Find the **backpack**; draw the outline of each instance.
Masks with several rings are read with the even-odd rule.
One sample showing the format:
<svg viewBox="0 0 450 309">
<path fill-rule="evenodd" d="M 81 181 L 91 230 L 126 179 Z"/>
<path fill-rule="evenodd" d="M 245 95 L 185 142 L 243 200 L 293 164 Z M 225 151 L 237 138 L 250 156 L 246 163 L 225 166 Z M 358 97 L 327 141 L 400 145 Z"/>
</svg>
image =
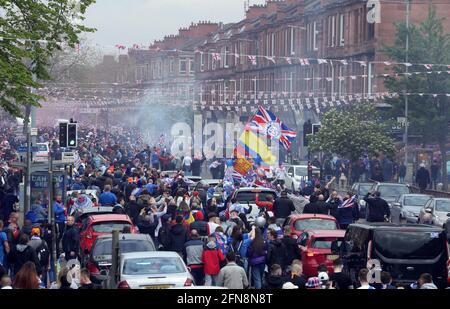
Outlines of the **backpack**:
<svg viewBox="0 0 450 309">
<path fill-rule="evenodd" d="M 233 244 L 232 242 L 229 246 L 230 252 L 234 252 L 236 257 L 236 264 L 242 267 L 244 267 L 244 262 L 240 254 L 240 250 L 242 246 L 243 242 L 242 239 L 238 244 L 237 242 L 237 247 L 233 246 Z"/>
<path fill-rule="evenodd" d="M 50 251 L 46 243 L 43 239 L 41 239 L 41 243 L 37 249 L 36 248 L 36 253 L 40 264 L 42 268 L 43 267 L 47 266 L 49 262 L 50 252 Z"/>
</svg>

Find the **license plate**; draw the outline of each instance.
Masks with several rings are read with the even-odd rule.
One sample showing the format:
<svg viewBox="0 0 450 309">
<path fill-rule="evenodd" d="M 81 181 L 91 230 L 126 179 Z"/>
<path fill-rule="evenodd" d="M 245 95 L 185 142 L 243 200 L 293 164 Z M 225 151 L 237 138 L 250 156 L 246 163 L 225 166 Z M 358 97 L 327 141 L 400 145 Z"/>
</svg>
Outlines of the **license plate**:
<svg viewBox="0 0 450 309">
<path fill-rule="evenodd" d="M 148 289 L 169 289 L 170 287 L 170 285 L 154 285 L 152 286 L 146 286 L 143 288 Z"/>
<path fill-rule="evenodd" d="M 339 258 L 339 256 L 337 255 L 327 255 L 327 259 L 333 261 Z"/>
</svg>

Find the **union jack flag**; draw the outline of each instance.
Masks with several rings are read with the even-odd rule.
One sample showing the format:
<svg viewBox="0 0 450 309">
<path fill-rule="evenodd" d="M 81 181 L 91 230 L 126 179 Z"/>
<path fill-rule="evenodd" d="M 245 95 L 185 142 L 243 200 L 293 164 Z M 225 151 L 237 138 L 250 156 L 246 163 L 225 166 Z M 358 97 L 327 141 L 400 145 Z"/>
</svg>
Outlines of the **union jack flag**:
<svg viewBox="0 0 450 309">
<path fill-rule="evenodd" d="M 308 59 L 304 58 L 299 58 L 299 59 L 301 66 L 306 66 L 310 65 L 310 63 Z"/>
<path fill-rule="evenodd" d="M 253 65 L 257 65 L 257 63 L 256 56 L 250 55 L 248 57 L 252 64 Z"/>
<path fill-rule="evenodd" d="M 221 60 L 221 56 L 220 53 L 212 53 L 212 57 L 214 61 L 219 61 Z"/>
<path fill-rule="evenodd" d="M 297 133 L 288 128 L 280 119 L 271 112 L 260 106 L 258 113 L 254 117 L 251 122 L 248 126 L 248 129 L 254 132 L 265 134 L 269 139 L 279 140 L 279 142 L 285 149 L 289 149 L 293 141 L 296 137 Z"/>
</svg>

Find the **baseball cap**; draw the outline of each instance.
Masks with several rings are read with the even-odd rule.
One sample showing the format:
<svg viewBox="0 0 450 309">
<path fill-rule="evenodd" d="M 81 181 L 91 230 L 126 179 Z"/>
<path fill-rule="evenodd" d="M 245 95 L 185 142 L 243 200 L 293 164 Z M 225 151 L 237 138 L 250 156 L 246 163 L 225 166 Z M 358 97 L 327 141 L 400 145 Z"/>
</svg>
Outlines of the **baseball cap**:
<svg viewBox="0 0 450 309">
<path fill-rule="evenodd" d="M 321 283 L 318 277 L 312 277 L 310 278 L 309 278 L 306 284 L 306 287 L 309 288 L 315 288 L 319 287 Z"/>
<path fill-rule="evenodd" d="M 298 289 L 299 287 L 290 282 L 286 282 L 288 283 L 283 284 L 282 289 Z"/>
</svg>

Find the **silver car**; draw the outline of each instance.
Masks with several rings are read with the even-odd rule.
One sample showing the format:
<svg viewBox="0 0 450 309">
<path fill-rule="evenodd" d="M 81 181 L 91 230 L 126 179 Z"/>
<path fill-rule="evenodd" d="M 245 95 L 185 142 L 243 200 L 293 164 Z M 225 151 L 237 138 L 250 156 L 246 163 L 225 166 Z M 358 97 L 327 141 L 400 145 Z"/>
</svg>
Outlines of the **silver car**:
<svg viewBox="0 0 450 309">
<path fill-rule="evenodd" d="M 117 288 L 122 289 L 168 289 L 178 287 L 192 286 L 194 280 L 183 260 L 176 252 L 160 252 L 143 252 L 125 253 L 120 256 L 118 280 Z"/>
<path fill-rule="evenodd" d="M 432 198 L 421 210 L 419 216 L 419 223 L 435 225 L 440 227 L 444 227 L 449 219 L 450 209 L 450 198 Z"/>
<path fill-rule="evenodd" d="M 404 194 L 399 197 L 397 201 L 393 203 L 391 210 L 391 216 L 392 222 L 397 223 L 401 223 L 405 221 L 408 223 L 418 223 L 419 219 L 420 210 L 426 205 L 428 201 L 432 199 L 432 196 L 423 194 Z"/>
</svg>

